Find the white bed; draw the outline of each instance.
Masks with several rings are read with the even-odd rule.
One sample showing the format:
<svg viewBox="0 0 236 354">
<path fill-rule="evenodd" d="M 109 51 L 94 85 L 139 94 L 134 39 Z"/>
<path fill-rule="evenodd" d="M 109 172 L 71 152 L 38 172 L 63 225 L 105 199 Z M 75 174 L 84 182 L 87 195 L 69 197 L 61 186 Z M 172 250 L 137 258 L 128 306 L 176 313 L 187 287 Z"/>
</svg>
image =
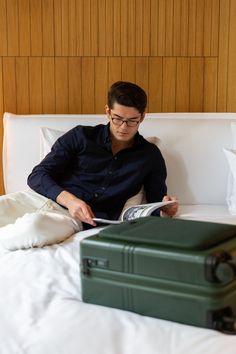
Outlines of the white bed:
<svg viewBox="0 0 236 354">
<path fill-rule="evenodd" d="M 81 301 L 79 248 L 81 239 L 90 235 L 98 230 L 87 230 L 74 235 L 61 244 L 39 248 L 11 252 L 0 256 L 0 354 L 134 354 L 138 353 L 151 354 L 206 354 L 236 353 L 236 337 L 219 333 L 211 330 L 182 325 L 177 323 L 151 318 L 124 311 L 86 304 Z M 182 216 L 190 218 L 219 220 L 236 224 L 235 216 L 228 213 L 225 197 L 229 170 L 224 155 L 220 153 L 223 147 L 232 146 L 230 123 L 236 120 L 235 114 L 223 117 L 208 115 L 193 115 L 192 121 L 177 115 L 155 118 L 154 114 L 144 125 L 143 130 L 144 136 L 157 135 L 161 141 L 160 146 L 166 159 L 170 176 L 168 180 L 171 193 L 175 193 L 184 204 L 181 208 Z M 25 177 L 33 166 L 39 159 L 39 128 L 43 126 L 63 130 L 79 123 L 86 124 L 89 117 L 73 116 L 34 116 L 30 117 L 9 115 L 5 115 L 4 158 L 4 176 L 7 193 L 25 188 Z M 209 158 L 218 156 L 203 175 L 195 173 Z M 105 120 L 104 117 L 93 116 L 90 121 L 91 125 Z M 214 137 L 211 146 L 205 133 L 209 130 L 209 126 Z M 204 150 L 204 159 L 198 155 L 200 149 L 200 156 Z M 193 148 L 197 142 L 198 149 Z M 190 144 L 187 150 L 185 144 Z M 184 133 L 183 126 L 187 127 Z M 172 145 L 167 149 L 168 144 Z"/>
</svg>

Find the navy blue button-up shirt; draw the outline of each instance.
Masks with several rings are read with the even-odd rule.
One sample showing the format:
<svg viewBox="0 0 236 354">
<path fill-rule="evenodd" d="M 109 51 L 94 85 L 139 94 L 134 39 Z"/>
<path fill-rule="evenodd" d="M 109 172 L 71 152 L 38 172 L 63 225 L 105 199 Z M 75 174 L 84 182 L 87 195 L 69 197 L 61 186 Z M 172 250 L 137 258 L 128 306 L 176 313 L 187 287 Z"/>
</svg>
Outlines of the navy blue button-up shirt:
<svg viewBox="0 0 236 354">
<path fill-rule="evenodd" d="M 135 138 L 133 146 L 120 151 L 114 156 L 112 152 L 111 143 L 108 125 L 98 125 L 94 127 L 88 126 L 78 126 L 70 130 L 56 141 L 52 148 L 51 152 L 43 159 L 41 163 L 34 168 L 28 179 L 28 185 L 37 192 L 55 201 L 58 196 L 64 189 L 86 202 L 90 206 L 96 217 L 100 217 L 117 220 L 127 199 L 139 192 L 142 185 L 144 186 L 147 202 L 161 201 L 167 190 L 165 182 L 166 178 L 166 170 L 165 163 L 160 151 L 155 145 L 148 142 L 137 132 Z"/>
</svg>

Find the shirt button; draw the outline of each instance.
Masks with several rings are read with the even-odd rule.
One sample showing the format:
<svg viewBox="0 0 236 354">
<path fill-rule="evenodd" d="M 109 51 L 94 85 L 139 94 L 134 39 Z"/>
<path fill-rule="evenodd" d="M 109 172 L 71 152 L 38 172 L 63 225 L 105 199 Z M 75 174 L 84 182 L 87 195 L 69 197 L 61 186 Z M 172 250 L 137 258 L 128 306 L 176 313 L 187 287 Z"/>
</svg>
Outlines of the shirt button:
<svg viewBox="0 0 236 354">
<path fill-rule="evenodd" d="M 115 155 L 114 160 L 117 160 L 117 156 L 116 157 Z"/>
<path fill-rule="evenodd" d="M 105 190 L 107 188 L 103 187 L 102 186 L 102 190 Z"/>
<path fill-rule="evenodd" d="M 109 175 L 113 174 L 112 173 L 112 171 L 109 171 Z"/>
<path fill-rule="evenodd" d="M 96 194 L 95 192 L 94 197 L 97 198 L 98 196 L 97 192 Z"/>
</svg>

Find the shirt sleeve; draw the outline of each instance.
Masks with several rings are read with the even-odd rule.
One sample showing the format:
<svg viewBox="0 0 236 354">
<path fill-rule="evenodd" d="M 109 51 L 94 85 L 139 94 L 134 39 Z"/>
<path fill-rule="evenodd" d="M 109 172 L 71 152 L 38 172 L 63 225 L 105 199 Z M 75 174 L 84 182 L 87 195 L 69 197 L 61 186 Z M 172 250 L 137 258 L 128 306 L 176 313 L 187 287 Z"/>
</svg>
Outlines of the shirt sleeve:
<svg viewBox="0 0 236 354">
<path fill-rule="evenodd" d="M 29 187 L 38 193 L 43 195 L 46 197 L 56 201 L 57 196 L 64 190 L 57 181 L 60 181 L 60 177 L 64 177 L 65 173 L 69 168 L 73 160 L 74 154 L 80 149 L 79 145 L 81 142 L 81 134 L 79 130 L 75 128 L 66 133 L 56 141 L 52 148 L 50 153 L 36 166 L 33 169 L 27 180 Z"/>
<path fill-rule="evenodd" d="M 167 193 L 166 179 L 167 175 L 166 167 L 164 159 L 159 149 L 158 150 L 157 146 L 152 156 L 152 158 L 151 162 L 152 168 L 150 172 L 147 176 L 144 181 L 144 187 L 146 195 L 146 199 L 148 203 L 159 202 L 157 201 L 162 201 L 163 198 Z M 159 215 L 159 210 L 155 212 L 151 215 Z"/>
</svg>

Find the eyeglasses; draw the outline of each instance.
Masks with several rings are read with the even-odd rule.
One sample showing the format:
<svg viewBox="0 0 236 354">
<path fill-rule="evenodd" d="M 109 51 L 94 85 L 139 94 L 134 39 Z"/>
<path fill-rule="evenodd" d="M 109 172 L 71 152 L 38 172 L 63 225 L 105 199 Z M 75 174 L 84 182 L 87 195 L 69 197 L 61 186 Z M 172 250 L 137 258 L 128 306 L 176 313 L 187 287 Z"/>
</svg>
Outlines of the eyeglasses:
<svg viewBox="0 0 236 354">
<path fill-rule="evenodd" d="M 112 117 L 111 118 L 114 125 L 121 126 L 125 122 L 128 127 L 133 127 L 137 126 L 140 122 L 140 120 L 137 120 L 139 121 L 129 119 L 125 120 L 120 118 Z"/>
</svg>

